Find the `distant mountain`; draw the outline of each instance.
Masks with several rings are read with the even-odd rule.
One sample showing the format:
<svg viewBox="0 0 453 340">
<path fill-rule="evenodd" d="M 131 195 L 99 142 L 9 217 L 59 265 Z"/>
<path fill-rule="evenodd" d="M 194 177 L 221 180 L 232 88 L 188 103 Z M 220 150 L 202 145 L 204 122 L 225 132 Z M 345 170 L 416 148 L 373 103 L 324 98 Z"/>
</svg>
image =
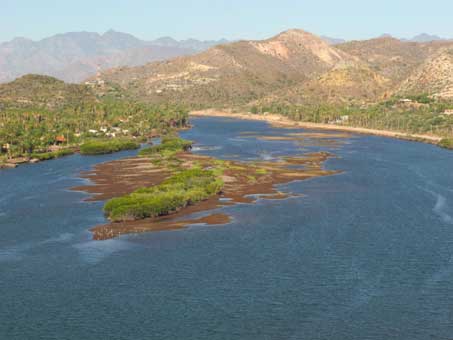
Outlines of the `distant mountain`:
<svg viewBox="0 0 453 340">
<path fill-rule="evenodd" d="M 431 35 L 424 33 L 422 33 L 408 40 L 412 42 L 426 43 L 427 42 L 438 41 L 447 40 L 436 35 Z"/>
<path fill-rule="evenodd" d="M 408 42 L 427 43 L 437 41 L 441 41 L 448 40 L 435 35 L 431 35 L 426 33 L 422 33 L 422 34 L 417 35 L 412 38 L 406 39 L 408 38 L 402 38 L 398 40 L 400 40 L 404 42 Z M 378 38 L 389 38 L 398 39 L 391 35 L 387 33 L 382 35 Z"/>
<path fill-rule="evenodd" d="M 346 40 L 339 38 L 334 38 L 326 36 L 321 36 L 321 38 L 329 44 L 331 45 L 335 45 L 343 43 L 347 42 L 346 41 Z"/>
<path fill-rule="evenodd" d="M 37 41 L 24 38 L 16 38 L 11 41 L 0 44 L 0 82 L 7 82 L 25 74 L 32 73 L 52 76 L 70 82 L 79 82 L 97 73 L 97 71 L 115 67 L 144 65 L 149 62 L 167 59 L 197 53 L 215 45 L 226 42 L 225 40 L 215 41 L 200 41 L 192 39 L 179 41 L 169 38 L 163 38 L 152 41 L 143 41 L 129 34 L 111 30 L 103 34 L 88 32 L 74 32 L 57 35 Z"/>
<path fill-rule="evenodd" d="M 213 46 L 228 43 L 229 41 L 225 39 L 216 40 L 204 41 L 193 39 L 182 40 L 178 41 L 170 37 L 163 37 L 158 39 L 151 41 L 149 43 L 156 46 L 171 47 L 180 48 L 184 48 L 200 52 L 209 48 Z"/>
</svg>

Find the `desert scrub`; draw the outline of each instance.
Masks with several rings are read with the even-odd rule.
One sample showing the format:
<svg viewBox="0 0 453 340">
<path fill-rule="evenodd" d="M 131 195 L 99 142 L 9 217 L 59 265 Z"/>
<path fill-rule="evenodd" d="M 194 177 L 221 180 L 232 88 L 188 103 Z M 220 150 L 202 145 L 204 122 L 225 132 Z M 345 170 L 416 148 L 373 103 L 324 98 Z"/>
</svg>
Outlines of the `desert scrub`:
<svg viewBox="0 0 453 340">
<path fill-rule="evenodd" d="M 449 149 L 453 149 L 453 138 L 444 138 L 439 142 L 439 146 L 445 148 Z"/>
<path fill-rule="evenodd" d="M 126 139 L 111 139 L 109 140 L 90 140 L 83 143 L 80 147 L 80 153 L 83 155 L 96 155 L 112 153 L 124 150 L 129 150 L 138 149 L 140 146 L 140 144 L 132 140 Z"/>
<path fill-rule="evenodd" d="M 158 155 L 170 156 L 178 152 L 190 150 L 192 146 L 193 142 L 177 137 L 171 136 L 162 138 L 161 144 L 157 145 L 151 146 L 140 151 L 140 156 L 149 156 Z"/>
<path fill-rule="evenodd" d="M 43 161 L 62 157 L 74 154 L 75 153 L 75 149 L 64 149 L 56 151 L 43 153 L 32 153 L 30 158 L 34 158 L 40 160 L 38 161 Z"/>
<path fill-rule="evenodd" d="M 169 178 L 160 184 L 155 186 L 139 189 L 128 195 L 121 197 L 112 199 L 107 202 L 104 208 L 104 212 L 109 219 L 113 221 L 135 220 L 156 217 L 166 215 L 192 204 L 208 199 L 208 198 L 221 192 L 224 184 L 221 178 L 212 171 L 198 168 L 191 168 L 193 169 L 183 170 Z"/>
</svg>

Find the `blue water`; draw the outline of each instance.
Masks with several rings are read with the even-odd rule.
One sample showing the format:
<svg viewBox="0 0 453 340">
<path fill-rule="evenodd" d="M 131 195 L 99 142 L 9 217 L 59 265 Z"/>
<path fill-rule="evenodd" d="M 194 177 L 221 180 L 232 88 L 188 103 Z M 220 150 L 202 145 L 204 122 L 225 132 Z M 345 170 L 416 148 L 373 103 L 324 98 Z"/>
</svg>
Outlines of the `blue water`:
<svg viewBox="0 0 453 340">
<path fill-rule="evenodd" d="M 340 170 L 341 174 L 280 186 L 281 191 L 300 193 L 305 196 L 279 201 L 260 201 L 254 205 L 239 205 L 222 209 L 233 216 L 233 222 L 225 226 L 194 226 L 184 230 L 123 236 L 119 239 L 97 242 L 90 239 L 89 227 L 103 222 L 102 203 L 85 203 L 86 194 L 67 190 L 85 182 L 77 175 L 98 163 L 127 156 L 134 152 L 97 157 L 74 156 L 0 172 L 0 339 L 361 339 L 453 339 L 453 153 L 430 145 L 366 136 L 354 136 L 338 147 L 330 148 L 299 144 L 293 141 L 262 141 L 240 133 L 246 131 L 269 135 L 282 135 L 282 130 L 274 129 L 263 123 L 210 118 L 194 119 L 195 127 L 182 135 L 197 142 L 196 152 L 227 159 L 266 160 L 313 151 L 331 151 L 337 156 L 326 163 L 326 168 Z"/>
</svg>

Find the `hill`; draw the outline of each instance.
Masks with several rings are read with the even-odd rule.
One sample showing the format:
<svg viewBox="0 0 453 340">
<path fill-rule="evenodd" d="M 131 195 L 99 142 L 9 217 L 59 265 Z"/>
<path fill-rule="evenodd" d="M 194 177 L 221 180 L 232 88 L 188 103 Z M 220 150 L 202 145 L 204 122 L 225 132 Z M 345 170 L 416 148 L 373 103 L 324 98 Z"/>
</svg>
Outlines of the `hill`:
<svg viewBox="0 0 453 340">
<path fill-rule="evenodd" d="M 5 84 L 0 84 L 0 108 L 26 108 L 28 107 L 49 109 L 53 110 L 69 106 L 79 105 L 82 103 L 95 103 L 97 99 L 93 91 L 87 85 L 67 84 L 60 80 L 48 76 L 36 75 L 27 75 Z"/>
<path fill-rule="evenodd" d="M 375 102 L 381 99 L 385 96 L 391 81 L 375 72 L 365 64 L 357 63 L 352 63 L 348 64 L 340 64 L 318 77 L 308 81 L 289 88 L 281 89 L 251 104 L 261 106 L 277 102 L 288 105 L 302 105 L 323 103 L 328 104 L 362 104 Z"/>
<path fill-rule="evenodd" d="M 453 98 L 453 48 L 447 48 L 440 51 L 429 58 L 409 77 L 401 85 L 398 92 L 403 95 L 424 93 L 438 97 L 445 98 Z"/>
<path fill-rule="evenodd" d="M 138 66 L 154 61 L 163 60 L 179 56 L 197 53 L 224 41 L 200 41 L 192 39 L 181 41 L 177 41 L 170 38 L 163 38 L 152 41 L 143 41 L 129 34 L 111 30 L 103 34 L 88 32 L 75 32 L 60 34 L 38 41 L 22 38 L 17 38 L 11 41 L 0 44 L 0 83 L 11 81 L 16 78 L 29 73 L 53 76 L 68 82 L 79 82 L 95 74 L 99 70 L 123 66 Z"/>
<path fill-rule="evenodd" d="M 327 43 L 322 39 L 310 33 L 300 30 L 289 30 L 265 41 L 243 41 L 217 46 L 197 55 L 179 58 L 169 61 L 148 64 L 137 68 L 123 68 L 104 72 L 100 78 L 104 81 L 116 83 L 137 98 L 144 100 L 162 102 L 180 102 L 196 105 L 224 105 L 245 104 L 279 89 L 289 87 L 317 77 L 341 63 L 355 62 L 355 58 Z"/>
<path fill-rule="evenodd" d="M 335 46 L 345 52 L 355 56 L 367 64 L 376 72 L 384 77 L 392 80 L 394 84 L 398 83 L 410 75 L 429 55 L 436 46 L 425 45 L 413 42 L 404 42 L 391 37 L 383 37 L 364 41 L 353 41 Z"/>
<path fill-rule="evenodd" d="M 417 35 L 410 39 L 408 40 L 414 42 L 426 43 L 427 42 L 438 41 L 447 40 L 443 38 L 436 35 L 433 35 L 425 33 L 420 33 L 422 34 Z"/>
<path fill-rule="evenodd" d="M 421 91 L 431 93 L 430 88 L 439 92 L 449 91 L 449 68 L 448 55 L 443 54 L 447 61 L 443 67 L 436 56 L 443 51 L 453 47 L 453 41 L 432 41 L 423 43 L 403 41 L 386 35 L 379 38 L 363 41 L 354 41 L 332 45 L 324 39 L 302 30 L 289 30 L 269 39 L 260 41 L 241 41 L 216 46 L 196 55 L 181 57 L 162 62 L 150 63 L 140 67 L 131 67 L 108 70 L 97 77 L 90 79 L 90 83 L 97 82 L 115 84 L 135 99 L 160 103 L 183 103 L 197 108 L 206 107 L 228 107 L 258 105 L 278 102 L 290 104 L 316 104 L 320 103 L 358 105 L 374 103 L 404 93 Z M 427 84 L 425 88 L 419 86 L 411 90 L 406 84 L 424 76 L 420 74 L 422 68 L 428 68 L 425 72 L 433 72 L 433 82 Z M 436 71 L 436 67 L 429 67 L 429 59 L 444 69 Z M 436 88 L 444 86 L 443 90 Z M 438 78 L 434 73 L 439 72 Z"/>
</svg>

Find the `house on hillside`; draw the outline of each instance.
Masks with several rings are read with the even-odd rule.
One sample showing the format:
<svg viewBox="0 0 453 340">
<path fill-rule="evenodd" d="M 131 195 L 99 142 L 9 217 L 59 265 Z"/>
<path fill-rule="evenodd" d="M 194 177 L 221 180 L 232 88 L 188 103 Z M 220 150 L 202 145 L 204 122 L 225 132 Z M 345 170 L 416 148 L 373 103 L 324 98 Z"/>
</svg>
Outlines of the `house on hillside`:
<svg viewBox="0 0 453 340">
<path fill-rule="evenodd" d="M 399 100 L 398 101 L 396 105 L 396 106 L 402 108 L 417 109 L 428 106 L 428 104 L 421 103 L 407 98 L 404 98 Z"/>
<path fill-rule="evenodd" d="M 64 137 L 66 136 L 60 135 L 59 135 L 55 137 L 55 143 L 56 145 L 60 145 L 67 142 L 66 138 Z"/>
</svg>

